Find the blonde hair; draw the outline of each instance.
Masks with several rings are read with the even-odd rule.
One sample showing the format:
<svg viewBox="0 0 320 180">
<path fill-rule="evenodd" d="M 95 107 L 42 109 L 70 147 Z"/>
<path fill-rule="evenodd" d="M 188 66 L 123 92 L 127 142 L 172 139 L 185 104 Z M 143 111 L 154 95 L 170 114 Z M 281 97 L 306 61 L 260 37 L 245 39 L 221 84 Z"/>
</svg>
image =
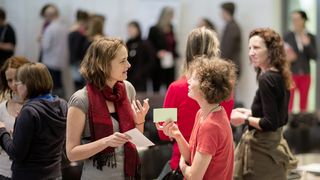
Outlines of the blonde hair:
<svg viewBox="0 0 320 180">
<path fill-rule="evenodd" d="M 171 25 L 171 18 L 173 15 L 174 11 L 172 7 L 164 7 L 161 12 L 158 20 L 157 25 L 163 32 L 165 28 Z"/>
<path fill-rule="evenodd" d="M 218 57 L 220 56 L 220 51 L 219 47 L 220 45 L 216 32 L 212 30 L 205 27 L 202 27 L 192 30 L 188 36 L 187 44 L 186 49 L 186 59 L 184 65 L 184 72 L 186 72 L 189 67 L 189 65 L 193 60 L 195 57 L 200 56 L 206 56 L 207 58 Z"/>
</svg>

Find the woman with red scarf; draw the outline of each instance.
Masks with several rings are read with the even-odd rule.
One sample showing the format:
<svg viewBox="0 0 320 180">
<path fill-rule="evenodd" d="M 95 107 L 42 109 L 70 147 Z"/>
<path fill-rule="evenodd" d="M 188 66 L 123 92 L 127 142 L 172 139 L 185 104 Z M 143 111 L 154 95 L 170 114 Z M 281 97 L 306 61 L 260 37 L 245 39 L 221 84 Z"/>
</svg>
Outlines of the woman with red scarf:
<svg viewBox="0 0 320 180">
<path fill-rule="evenodd" d="M 148 99 L 144 100 L 143 106 L 138 100 L 135 100 L 135 89 L 126 79 L 128 70 L 131 66 L 127 60 L 128 56 L 127 49 L 124 42 L 120 39 L 106 38 L 102 37 L 94 41 L 89 48 L 81 64 L 80 72 L 87 82 L 86 86 L 73 94 L 69 101 L 69 106 L 67 118 L 67 128 L 66 145 L 67 155 L 70 161 L 75 161 L 84 160 L 84 165 L 81 179 L 140 179 L 139 175 L 140 165 L 139 157 L 135 145 L 129 142 L 129 137 L 122 133 L 137 127 L 143 133 L 145 116 L 149 108 Z"/>
</svg>

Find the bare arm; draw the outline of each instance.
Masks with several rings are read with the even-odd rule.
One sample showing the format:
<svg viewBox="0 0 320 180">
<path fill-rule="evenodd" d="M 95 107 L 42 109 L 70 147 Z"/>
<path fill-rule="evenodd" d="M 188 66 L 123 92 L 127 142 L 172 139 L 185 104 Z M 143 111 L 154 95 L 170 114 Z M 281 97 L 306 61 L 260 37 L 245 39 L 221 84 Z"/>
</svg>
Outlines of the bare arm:
<svg viewBox="0 0 320 180">
<path fill-rule="evenodd" d="M 84 129 L 85 123 L 85 113 L 77 107 L 70 107 L 68 111 L 67 120 L 66 148 L 67 154 L 70 161 L 76 161 L 86 159 L 94 155 L 108 147 L 117 147 L 121 146 L 128 141 L 128 137 L 126 135 L 117 132 L 112 135 L 106 137 L 87 144 L 81 144 L 81 135 Z"/>
<path fill-rule="evenodd" d="M 156 123 L 157 129 L 163 131 L 166 136 L 167 134 L 167 136 L 175 139 L 178 145 L 180 152 L 184 159 L 188 162 L 190 162 L 190 150 L 188 142 L 185 139 L 180 131 L 178 127 L 174 122 L 170 121 L 171 122 L 166 122 L 161 126 L 160 124 Z"/>
<path fill-rule="evenodd" d="M 180 163 L 179 163 L 181 171 L 186 179 L 198 180 L 203 179 L 205 173 L 209 165 L 212 158 L 212 155 L 206 153 L 202 153 L 198 151 L 197 150 L 193 161 L 193 162 L 191 166 L 188 166 L 183 158 L 180 159 Z"/>
</svg>

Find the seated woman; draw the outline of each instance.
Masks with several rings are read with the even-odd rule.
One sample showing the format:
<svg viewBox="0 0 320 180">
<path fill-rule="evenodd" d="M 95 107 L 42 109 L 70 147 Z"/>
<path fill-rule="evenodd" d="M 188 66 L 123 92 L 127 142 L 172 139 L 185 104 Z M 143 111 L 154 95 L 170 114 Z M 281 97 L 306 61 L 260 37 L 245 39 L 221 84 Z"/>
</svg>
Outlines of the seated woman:
<svg viewBox="0 0 320 180">
<path fill-rule="evenodd" d="M 235 78 L 235 67 L 233 64 L 218 58 L 209 58 L 200 57 L 195 59 L 188 70 L 189 77 L 188 80 L 188 96 L 196 101 L 200 105 L 200 109 L 197 113 L 195 123 L 191 135 L 189 143 L 184 138 L 177 125 L 169 120 L 164 123 L 163 126 L 156 124 L 158 129 L 161 130 L 168 136 L 175 139 L 178 144 L 182 156 L 181 156 L 179 165 L 182 173 L 186 179 L 211 179 L 228 180 L 232 179 L 233 169 L 234 150 L 232 132 L 226 111 L 220 104 L 221 102 L 229 97 L 232 91 Z"/>
<path fill-rule="evenodd" d="M 60 165 L 62 148 L 65 137 L 67 106 L 67 102 L 57 97 L 50 95 L 53 87 L 53 82 L 49 72 L 45 65 L 38 63 L 29 63 L 20 67 L 17 72 L 17 79 L 15 83 L 17 87 L 17 92 L 21 99 L 24 100 L 24 104 L 19 114 L 16 119 L 12 138 L 6 129 L 4 123 L 0 122 L 0 142 L 1 146 L 7 153 L 13 161 L 11 169 L 12 169 L 12 179 L 57 179 L 61 177 Z"/>
</svg>

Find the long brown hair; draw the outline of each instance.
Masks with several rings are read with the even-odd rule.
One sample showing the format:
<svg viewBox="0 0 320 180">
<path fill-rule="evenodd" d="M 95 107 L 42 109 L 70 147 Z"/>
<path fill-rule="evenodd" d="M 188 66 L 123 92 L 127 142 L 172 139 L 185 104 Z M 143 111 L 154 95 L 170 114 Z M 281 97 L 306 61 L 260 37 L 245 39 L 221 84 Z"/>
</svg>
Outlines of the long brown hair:
<svg viewBox="0 0 320 180">
<path fill-rule="evenodd" d="M 5 73 L 9 68 L 17 69 L 21 66 L 29 62 L 26 58 L 18 56 L 13 56 L 9 58 L 8 58 L 1 68 L 0 71 L 1 73 L 0 78 L 1 82 L 0 91 L 3 99 L 6 94 L 11 92 L 11 90 L 8 85 L 7 79 Z"/>
<path fill-rule="evenodd" d="M 285 82 L 285 85 L 288 90 L 292 87 L 292 83 L 290 67 L 288 62 L 286 58 L 286 53 L 284 47 L 284 43 L 280 35 L 275 31 L 269 28 L 257 28 L 250 32 L 249 39 L 254 36 L 258 36 L 262 38 L 268 50 L 268 63 L 269 67 L 275 67 L 281 74 Z M 261 69 L 260 68 L 256 68 L 257 74 L 257 78 L 259 77 L 261 73 Z"/>
</svg>

